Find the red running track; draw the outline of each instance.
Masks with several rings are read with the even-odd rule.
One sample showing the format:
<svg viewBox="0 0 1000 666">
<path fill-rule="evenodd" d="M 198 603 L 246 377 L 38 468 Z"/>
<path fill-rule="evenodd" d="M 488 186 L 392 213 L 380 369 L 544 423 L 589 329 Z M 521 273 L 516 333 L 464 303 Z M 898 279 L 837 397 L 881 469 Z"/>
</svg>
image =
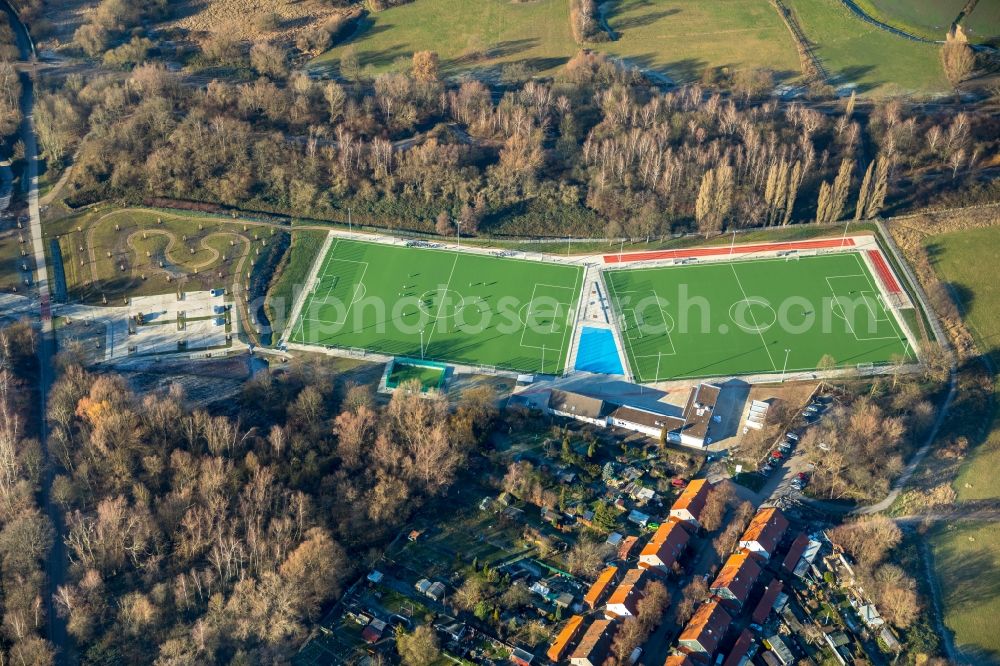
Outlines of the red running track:
<svg viewBox="0 0 1000 666">
<path fill-rule="evenodd" d="M 853 237 L 844 239 L 826 239 L 755 244 L 756 245 L 739 245 L 732 249 L 724 246 L 652 251 L 621 254 L 606 254 L 603 258 L 607 264 L 666 259 L 675 259 L 727 255 L 737 255 L 788 250 L 828 249 L 832 248 L 851 247 L 856 246 Z"/>
<path fill-rule="evenodd" d="M 890 293 L 897 294 L 902 292 L 902 290 L 880 251 L 876 250 L 869 250 L 868 255 L 874 267 L 879 278 L 883 284 Z"/>
</svg>

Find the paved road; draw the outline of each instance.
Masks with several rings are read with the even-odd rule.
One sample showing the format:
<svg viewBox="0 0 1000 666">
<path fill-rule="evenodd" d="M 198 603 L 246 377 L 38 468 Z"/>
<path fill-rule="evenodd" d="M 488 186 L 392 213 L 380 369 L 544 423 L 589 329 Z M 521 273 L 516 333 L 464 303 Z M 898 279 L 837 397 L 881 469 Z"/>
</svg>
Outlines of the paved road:
<svg viewBox="0 0 1000 666">
<path fill-rule="evenodd" d="M 23 92 L 21 102 L 23 121 L 21 127 L 21 139 L 24 145 L 26 172 L 22 180 L 29 208 L 31 240 L 35 262 L 38 309 L 41 325 L 37 348 L 39 367 L 39 413 L 41 417 L 40 431 L 43 453 L 48 461 L 47 397 L 54 378 L 53 359 L 56 345 L 51 315 L 51 304 L 38 198 L 38 154 L 36 138 L 33 127 L 33 110 L 34 98 L 32 77 L 23 71 L 20 75 Z M 57 650 L 56 664 L 67 664 L 69 646 L 65 622 L 57 615 L 53 599 L 57 587 L 65 583 L 67 565 L 61 515 L 51 498 L 51 487 L 55 472 L 52 464 L 45 464 L 41 492 L 43 506 L 55 529 L 55 539 L 46 562 L 47 586 L 44 603 L 47 620 L 48 638 Z M 0 7 L 7 12 L 18 44 L 22 61 L 34 62 L 34 48 L 26 29 L 20 22 L 9 3 L 5 0 Z"/>
</svg>

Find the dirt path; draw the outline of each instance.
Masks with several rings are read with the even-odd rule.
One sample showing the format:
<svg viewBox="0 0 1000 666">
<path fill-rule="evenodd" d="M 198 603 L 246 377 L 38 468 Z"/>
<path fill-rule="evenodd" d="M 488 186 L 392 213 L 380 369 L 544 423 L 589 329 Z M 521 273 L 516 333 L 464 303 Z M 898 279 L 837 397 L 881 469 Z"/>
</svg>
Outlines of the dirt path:
<svg viewBox="0 0 1000 666">
<path fill-rule="evenodd" d="M 936 632 L 941 639 L 946 656 L 951 664 L 962 665 L 969 663 L 962 658 L 955 646 L 952 635 L 945 625 L 943 619 L 943 612 L 942 593 L 940 589 L 940 582 L 936 574 L 930 545 L 926 539 L 919 539 L 919 548 L 924 567 L 924 576 L 928 583 L 933 611 L 933 620 Z"/>
<path fill-rule="evenodd" d="M 72 173 L 73 167 L 76 161 L 76 156 L 74 156 L 73 161 L 70 165 L 65 168 L 60 178 L 46 194 L 39 199 L 40 206 L 47 206 L 57 199 L 58 196 L 67 183 Z"/>
<path fill-rule="evenodd" d="M 196 273 L 213 264 L 222 256 L 216 249 L 207 244 L 210 239 L 231 236 L 249 245 L 250 241 L 239 233 L 234 231 L 225 231 L 213 232 L 200 239 L 198 244 L 200 248 L 208 252 L 210 257 L 196 264 L 188 265 L 171 255 L 178 244 L 176 234 L 172 231 L 156 229 L 134 231 L 127 237 L 126 242 L 130 250 L 136 254 L 138 264 L 141 259 L 138 254 L 139 250 L 135 247 L 134 240 L 137 235 L 141 234 L 146 235 L 150 234 L 166 236 L 169 242 L 163 252 L 164 259 L 184 273 Z M 161 268 L 151 268 L 151 271 L 172 274 L 168 267 Z"/>
<path fill-rule="evenodd" d="M 95 245 L 93 237 L 96 230 L 104 221 L 118 215 L 127 214 L 131 212 L 154 212 L 162 217 L 184 220 L 192 219 L 186 216 L 140 208 L 128 208 L 109 212 L 101 216 L 88 227 L 85 233 L 86 250 L 90 264 L 91 280 L 95 284 L 99 281 L 96 269 L 97 261 Z M 139 254 L 134 244 L 134 239 L 136 235 L 141 233 L 162 235 L 168 237 L 168 243 L 164 251 L 164 258 L 179 267 L 184 267 L 184 263 L 178 261 L 170 255 L 178 243 L 177 235 L 173 231 L 156 228 L 135 230 L 126 239 L 126 244 L 130 251 Z M 218 251 L 207 244 L 208 239 L 224 236 L 233 236 L 246 242 L 248 252 L 251 241 L 240 233 L 236 231 L 214 231 L 199 240 L 199 246 L 210 253 L 210 258 L 185 270 L 185 272 L 197 272 L 215 262 L 220 256 Z M 265 223 L 243 222 L 248 225 L 269 226 Z M 166 269 L 162 269 L 166 273 L 170 273 Z M 240 222 L 234 219 L 233 223 Z"/>
</svg>

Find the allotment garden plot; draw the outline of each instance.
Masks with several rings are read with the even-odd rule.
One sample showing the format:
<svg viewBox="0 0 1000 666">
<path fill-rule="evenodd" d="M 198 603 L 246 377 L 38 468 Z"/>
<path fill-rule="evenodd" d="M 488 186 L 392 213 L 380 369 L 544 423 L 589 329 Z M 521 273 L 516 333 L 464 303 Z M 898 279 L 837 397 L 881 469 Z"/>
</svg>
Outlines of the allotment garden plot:
<svg viewBox="0 0 1000 666">
<path fill-rule="evenodd" d="M 583 271 L 579 266 L 512 259 L 477 253 L 402 246 L 339 239 L 335 240 L 312 282 L 289 340 L 293 343 L 371 351 L 387 355 L 420 358 L 527 372 L 562 373 L 572 338 Z"/>
<path fill-rule="evenodd" d="M 869 269 L 857 252 L 792 258 L 760 259 L 605 271 L 605 278 L 630 367 L 638 382 L 685 378 L 809 371 L 832 364 L 841 367 L 857 367 L 891 362 L 899 358 L 913 358 L 912 348 Z"/>
</svg>

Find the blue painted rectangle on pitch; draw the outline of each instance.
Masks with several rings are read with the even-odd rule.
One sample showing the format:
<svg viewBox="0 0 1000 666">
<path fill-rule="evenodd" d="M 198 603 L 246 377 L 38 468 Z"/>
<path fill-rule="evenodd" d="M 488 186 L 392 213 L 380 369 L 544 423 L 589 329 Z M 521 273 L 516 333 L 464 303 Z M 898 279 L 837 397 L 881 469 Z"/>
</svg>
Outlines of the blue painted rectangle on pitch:
<svg viewBox="0 0 1000 666">
<path fill-rule="evenodd" d="M 612 330 L 603 328 L 583 327 L 581 331 L 580 342 L 575 364 L 575 369 L 588 372 L 619 375 L 624 373 Z"/>
</svg>

